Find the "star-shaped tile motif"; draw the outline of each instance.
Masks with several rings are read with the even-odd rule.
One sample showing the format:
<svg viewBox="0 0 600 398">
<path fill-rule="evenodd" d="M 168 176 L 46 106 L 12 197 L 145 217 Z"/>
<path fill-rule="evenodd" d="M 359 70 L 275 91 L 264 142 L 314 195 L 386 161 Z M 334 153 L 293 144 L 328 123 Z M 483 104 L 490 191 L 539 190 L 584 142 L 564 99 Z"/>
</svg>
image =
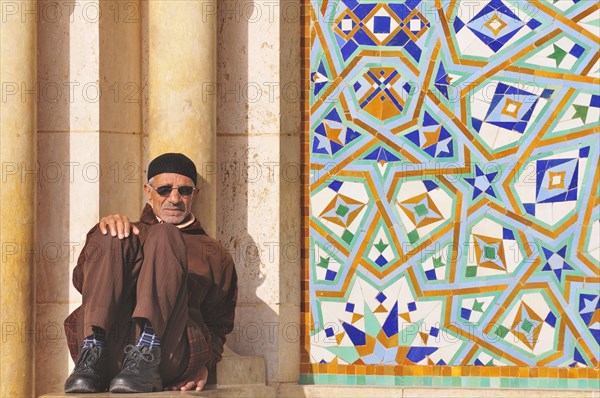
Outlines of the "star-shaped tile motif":
<svg viewBox="0 0 600 398">
<path fill-rule="evenodd" d="M 504 271 L 507 271 L 507 268 L 504 250 L 502 243 L 502 239 L 485 236 L 482 235 L 472 234 L 475 242 L 475 253 L 478 260 L 478 265 L 481 267 Z"/>
<path fill-rule="evenodd" d="M 530 349 L 534 350 L 535 346 L 539 340 L 538 338 L 542 328 L 544 321 L 535 311 L 524 302 L 521 302 L 516 316 L 512 324 L 511 329 L 512 333 L 524 344 Z"/>
<path fill-rule="evenodd" d="M 366 205 L 366 204 L 339 193 L 338 193 L 325 208 L 319 216 L 326 220 L 330 221 L 344 228 L 348 228 Z"/>
<path fill-rule="evenodd" d="M 489 195 L 495 198 L 497 197 L 494 189 L 492 184 L 498 173 L 498 171 L 492 172 L 486 174 L 476 165 L 476 172 L 474 178 L 464 178 L 468 183 L 473 186 L 474 189 L 472 198 L 473 200 L 483 194 Z"/>
<path fill-rule="evenodd" d="M 552 271 L 560 283 L 562 280 L 562 275 L 563 271 L 574 270 L 572 266 L 566 262 L 567 244 L 560 249 L 558 251 L 554 252 L 544 247 L 542 249 L 546 262 L 543 267 L 541 271 Z"/>
<path fill-rule="evenodd" d="M 413 197 L 399 203 L 400 207 L 411 220 L 416 227 L 420 228 L 420 227 L 434 223 L 443 219 L 440 211 L 428 193 L 424 193 Z"/>
</svg>

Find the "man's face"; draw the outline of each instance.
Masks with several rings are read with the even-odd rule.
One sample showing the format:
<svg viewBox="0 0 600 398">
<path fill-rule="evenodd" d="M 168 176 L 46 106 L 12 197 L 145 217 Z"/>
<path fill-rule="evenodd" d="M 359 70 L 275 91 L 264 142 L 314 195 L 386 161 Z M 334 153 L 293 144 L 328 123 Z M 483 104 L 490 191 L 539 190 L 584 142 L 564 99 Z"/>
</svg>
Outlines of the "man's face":
<svg viewBox="0 0 600 398">
<path fill-rule="evenodd" d="M 182 186 L 194 186 L 193 182 L 189 177 L 173 173 L 164 173 L 153 176 L 152 185 L 148 184 L 144 184 L 144 190 L 147 196 L 148 201 L 151 205 L 155 214 L 166 223 L 175 224 L 180 224 L 190 214 L 192 203 L 199 190 L 195 189 L 191 195 L 186 196 L 182 196 L 176 188 Z M 168 196 L 164 197 L 159 195 L 155 189 L 165 185 L 175 187 Z"/>
</svg>

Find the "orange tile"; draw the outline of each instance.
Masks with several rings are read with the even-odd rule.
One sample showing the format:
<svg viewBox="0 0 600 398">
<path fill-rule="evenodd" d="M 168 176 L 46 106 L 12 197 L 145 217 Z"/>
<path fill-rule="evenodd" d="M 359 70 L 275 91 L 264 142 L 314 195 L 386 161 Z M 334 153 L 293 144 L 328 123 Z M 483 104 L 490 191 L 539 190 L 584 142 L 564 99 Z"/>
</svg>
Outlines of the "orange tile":
<svg viewBox="0 0 600 398">
<path fill-rule="evenodd" d="M 523 378 L 527 378 L 529 375 L 529 370 L 530 369 L 521 367 L 521 368 L 518 369 L 518 377 Z"/>
<path fill-rule="evenodd" d="M 559 368 L 558 370 L 558 374 L 559 378 L 564 379 L 568 378 L 568 369 L 566 368 Z"/>
<path fill-rule="evenodd" d="M 537 378 L 539 374 L 539 372 L 538 368 L 530 368 L 529 371 L 529 377 L 533 378 Z"/>
</svg>

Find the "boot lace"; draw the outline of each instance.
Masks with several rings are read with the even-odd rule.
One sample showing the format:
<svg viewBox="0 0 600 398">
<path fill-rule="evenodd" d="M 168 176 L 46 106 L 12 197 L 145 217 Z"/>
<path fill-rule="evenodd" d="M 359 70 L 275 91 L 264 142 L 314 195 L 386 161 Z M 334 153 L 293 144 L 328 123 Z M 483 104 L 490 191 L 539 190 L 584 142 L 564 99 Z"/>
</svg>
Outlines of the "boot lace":
<svg viewBox="0 0 600 398">
<path fill-rule="evenodd" d="M 100 358 L 102 348 L 97 346 L 93 346 L 83 350 L 80 355 L 76 362 L 75 367 L 75 371 L 80 372 L 93 373 L 96 371 L 94 367 Z"/>
<path fill-rule="evenodd" d="M 134 345 L 128 345 L 125 349 L 126 357 L 123 366 L 123 371 L 127 371 L 129 373 L 140 375 L 143 371 L 146 363 L 151 363 L 154 359 L 154 355 L 149 352 L 144 352 L 140 350 L 141 349 Z"/>
</svg>

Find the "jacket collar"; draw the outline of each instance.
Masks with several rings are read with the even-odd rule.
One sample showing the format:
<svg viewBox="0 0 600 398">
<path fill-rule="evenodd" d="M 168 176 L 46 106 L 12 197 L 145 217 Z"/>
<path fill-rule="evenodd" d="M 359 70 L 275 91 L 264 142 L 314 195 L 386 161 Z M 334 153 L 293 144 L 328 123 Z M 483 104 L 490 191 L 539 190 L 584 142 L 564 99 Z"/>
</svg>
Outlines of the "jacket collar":
<svg viewBox="0 0 600 398">
<path fill-rule="evenodd" d="M 150 204 L 146 204 L 142 212 L 140 219 L 141 222 L 148 225 L 154 225 L 160 223 L 153 211 Z M 196 217 L 192 223 L 182 228 L 181 227 L 182 232 L 190 234 L 201 235 L 206 235 L 206 233 L 201 226 L 199 221 Z"/>
</svg>

